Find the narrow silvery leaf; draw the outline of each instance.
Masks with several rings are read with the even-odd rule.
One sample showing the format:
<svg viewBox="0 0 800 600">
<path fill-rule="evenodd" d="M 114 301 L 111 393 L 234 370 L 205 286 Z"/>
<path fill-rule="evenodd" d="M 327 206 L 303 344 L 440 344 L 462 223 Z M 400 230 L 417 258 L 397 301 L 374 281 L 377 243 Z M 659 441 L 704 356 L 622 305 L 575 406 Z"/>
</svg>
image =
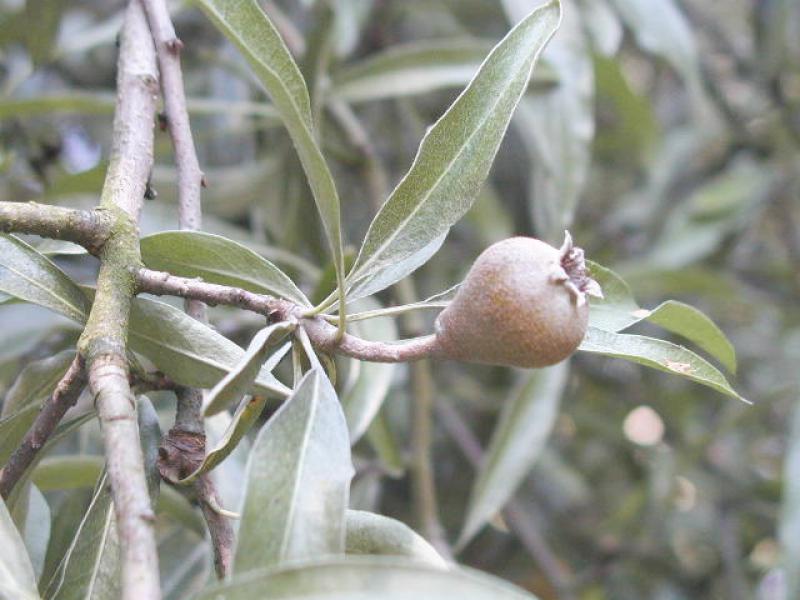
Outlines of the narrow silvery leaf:
<svg viewBox="0 0 800 600">
<path fill-rule="evenodd" d="M 328 238 L 336 270 L 340 302 L 344 297 L 344 258 L 340 219 L 340 204 L 337 190 L 328 166 L 316 141 L 308 91 L 300 71 L 278 32 L 255 0 L 195 0 L 213 22 L 240 51 L 246 59 L 270 96 L 287 129 L 296 149 L 311 189 Z"/>
<path fill-rule="evenodd" d="M 78 322 L 84 322 L 88 313 L 88 302 L 78 286 L 50 260 L 31 246 L 13 236 L 0 234 L 0 291 L 13 297 L 45 307 Z"/>
<path fill-rule="evenodd" d="M 98 481 L 90 504 L 59 566 L 49 583 L 44 589 L 44 597 L 48 599 L 71 599 L 75 598 L 104 600 L 120 596 L 120 548 L 114 518 L 114 511 L 107 474 L 103 473 Z"/>
<path fill-rule="evenodd" d="M 145 356 L 177 383 L 194 387 L 211 388 L 239 363 L 245 352 L 242 348 L 210 328 L 189 317 L 183 311 L 161 302 L 138 297 L 133 303 L 131 312 L 129 342 L 131 348 Z M 287 396 L 290 390 L 273 376 L 265 365 L 260 372 L 253 385 L 253 391 L 257 393 Z"/>
<path fill-rule="evenodd" d="M 600 299 L 592 298 L 589 322 L 590 326 L 610 332 L 619 332 L 635 324 L 645 320 L 683 337 L 697 345 L 722 363 L 728 371 L 735 373 L 737 363 L 735 350 L 732 344 L 715 323 L 701 311 L 687 304 L 669 299 L 651 310 L 641 308 L 635 301 L 629 288 L 619 275 L 608 269 L 592 262 L 591 267 L 592 276 L 602 287 L 604 298 Z"/>
<path fill-rule="evenodd" d="M 693 352 L 681 346 L 662 340 L 645 336 L 615 333 L 589 327 L 586 336 L 579 349 L 583 351 L 624 359 L 691 380 L 716 390 L 724 394 L 750 403 L 732 388 L 724 376 L 708 362 Z"/>
<path fill-rule="evenodd" d="M 71 364 L 75 356 L 75 349 L 68 349 L 50 357 L 33 362 L 27 365 L 16 378 L 12 386 L 6 394 L 2 408 L 2 416 L 6 417 L 31 404 L 37 403 L 50 395 Z"/>
<path fill-rule="evenodd" d="M 344 553 L 345 513 L 353 469 L 346 423 L 334 389 L 319 367 L 315 367 L 304 376 L 292 395 L 259 432 L 248 461 L 246 491 L 233 568 L 236 574 L 266 567 L 273 567 L 292 560 L 312 559 Z"/>
<path fill-rule="evenodd" d="M 294 566 L 278 570 L 266 570 L 256 574 L 234 575 L 231 580 L 210 587 L 198 596 L 196 600 L 216 600 L 223 597 L 227 600 L 249 600 L 253 598 L 288 599 L 313 598 L 361 599 L 378 598 L 382 600 L 437 599 L 478 600 L 536 600 L 536 597 L 501 579 L 478 571 L 465 568 L 443 569 L 405 559 L 372 556 L 321 560 L 310 564 Z"/>
<path fill-rule="evenodd" d="M 592 48 L 605 57 L 613 57 L 618 51 L 623 40 L 624 31 L 619 19 L 607 2 L 609 0 L 580 0 L 580 6 L 588 36 L 592 39 Z"/>
<path fill-rule="evenodd" d="M 65 494 L 57 509 L 52 523 L 51 534 L 48 544 L 44 567 L 39 579 L 41 591 L 47 586 L 60 563 L 62 558 L 68 549 L 85 513 L 92 496 L 92 485 L 97 479 L 97 475 L 102 469 L 102 465 L 95 473 L 94 481 L 89 485 L 88 489 L 79 489 Z"/>
<path fill-rule="evenodd" d="M 267 400 L 264 396 L 243 397 L 223 437 L 214 448 L 208 451 L 200 466 L 192 473 L 185 478 L 176 482 L 180 484 L 188 484 L 193 482 L 201 475 L 213 469 L 231 454 L 241 440 L 255 423 L 262 412 Z"/>
<path fill-rule="evenodd" d="M 486 177 L 512 114 L 526 86 L 537 57 L 557 28 L 560 20 L 560 4 L 552 1 L 533 12 L 511 31 L 491 52 L 472 81 L 441 118 L 430 129 L 423 140 L 410 170 L 392 193 L 371 224 L 349 279 L 351 283 L 375 277 L 428 246 L 441 236 L 469 209 Z"/>
<path fill-rule="evenodd" d="M 74 351 L 68 350 L 51 357 L 31 363 L 20 374 L 6 395 L 2 410 L 0 422 L 0 467 L 4 465 L 23 438 L 39 411 L 42 404 L 51 394 L 74 358 Z"/>
<path fill-rule="evenodd" d="M 454 39 L 450 40 L 414 42 L 392 47 L 363 61 L 343 68 L 333 78 L 331 94 L 348 102 L 357 102 L 413 95 L 451 87 L 460 87 L 466 85 L 474 75 L 491 48 L 491 44 L 477 39 Z"/>
<path fill-rule="evenodd" d="M 699 83 L 700 74 L 699 55 L 692 28 L 675 0 L 649 0 L 645 2 L 638 0 L 608 0 L 616 8 L 623 21 L 627 24 L 640 46 L 645 50 L 663 57 L 685 78 L 692 84 Z"/>
<path fill-rule="evenodd" d="M 276 296 L 290 300 L 301 305 L 308 306 L 309 302 L 288 276 L 275 265 L 252 250 L 237 242 L 218 235 L 194 231 L 165 231 L 142 238 L 140 244 L 143 261 L 148 268 L 170 272 L 175 275 L 192 278 L 198 277 L 207 282 L 237 287 L 256 293 Z"/>
<path fill-rule="evenodd" d="M 706 315 L 697 308 L 684 303 L 669 299 L 650 311 L 644 311 L 646 320 L 693 342 L 718 360 L 732 373 L 736 373 L 736 354 L 733 345 L 715 323 Z"/>
<path fill-rule="evenodd" d="M 162 433 L 157 413 L 150 399 L 144 395 L 140 395 L 137 399 L 137 414 L 140 442 L 146 479 L 151 500 L 154 504 L 158 497 L 161 478 L 158 466 L 159 449 L 162 438 Z"/>
<path fill-rule="evenodd" d="M 0 498 L 0 537 L 2 541 L 0 545 L 0 597 L 24 600 L 39 599 L 33 567 L 24 543 L 11 517 L 4 501 Z"/>
<path fill-rule="evenodd" d="M 440 235 L 426 245 L 405 258 L 374 273 L 374 274 L 352 282 L 352 287 L 348 287 L 347 297 L 349 302 L 372 295 L 388 287 L 412 273 L 427 262 L 432 256 L 438 252 L 447 236 L 447 232 Z"/>
<path fill-rule="evenodd" d="M 529 199 L 532 217 L 538 236 L 552 243 L 560 240 L 564 229 L 570 227 L 582 191 L 588 177 L 591 158 L 591 146 L 594 136 L 594 74 L 591 54 L 585 39 L 581 14 L 570 0 L 564 0 L 564 18 L 558 33 L 548 47 L 546 55 L 558 78 L 558 84 L 540 93 L 526 95 L 521 102 L 515 118 L 515 123 L 520 132 L 522 141 L 529 147 L 532 174 L 529 180 Z M 530 0 L 503 0 L 513 22 L 534 3 Z"/>
<path fill-rule="evenodd" d="M 120 567 L 121 552 L 108 474 L 103 470 L 98 480 L 89 506 L 57 570 L 47 585 L 45 597 L 57 599 L 111 600 L 122 596 Z M 148 398 L 142 395 L 137 401 L 137 414 L 141 446 L 151 499 L 157 497 L 160 480 L 156 466 L 160 428 L 155 410 Z"/>
<path fill-rule="evenodd" d="M 32 472 L 31 479 L 42 491 L 65 490 L 86 487 L 90 488 L 94 486 L 104 466 L 104 460 L 102 456 L 96 455 L 58 455 L 44 458 Z"/>
<path fill-rule="evenodd" d="M 467 542 L 490 520 L 499 512 L 512 496 L 536 462 L 545 446 L 558 414 L 562 394 L 568 372 L 568 363 L 561 363 L 554 366 L 526 373 L 523 381 L 514 394 L 504 405 L 498 422 L 494 429 L 489 447 L 484 458 L 472 489 L 466 516 L 459 542 L 460 546 Z"/>
<path fill-rule="evenodd" d="M 42 573 L 46 555 L 47 547 L 51 531 L 51 511 L 46 499 L 42 493 L 36 485 L 30 484 L 28 503 L 24 534 L 24 540 L 37 580 Z"/>
<path fill-rule="evenodd" d="M 346 553 L 352 555 L 379 555 L 402 556 L 435 566 L 445 568 L 448 564 L 427 541 L 405 524 L 394 519 L 370 512 L 355 510 L 348 510 L 346 516 L 347 533 L 346 538 Z"/>
<path fill-rule="evenodd" d="M 288 334 L 292 327 L 286 322 L 281 322 L 269 326 L 257 332 L 252 339 L 240 361 L 216 384 L 209 394 L 204 411 L 207 417 L 226 409 L 230 404 L 240 401 L 251 388 L 265 361 L 270 348 Z"/>
</svg>

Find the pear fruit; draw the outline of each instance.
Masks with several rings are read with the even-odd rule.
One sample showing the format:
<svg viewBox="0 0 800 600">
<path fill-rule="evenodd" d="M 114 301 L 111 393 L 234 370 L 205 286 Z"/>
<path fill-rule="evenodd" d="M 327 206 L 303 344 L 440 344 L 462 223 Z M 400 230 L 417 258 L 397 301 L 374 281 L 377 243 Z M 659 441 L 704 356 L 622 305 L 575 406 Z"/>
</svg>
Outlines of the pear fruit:
<svg viewBox="0 0 800 600">
<path fill-rule="evenodd" d="M 589 310 L 586 294 L 602 296 L 599 285 L 589 277 L 584 260 L 583 251 L 573 245 L 570 235 L 566 231 L 564 244 L 558 249 L 538 239 L 527 237 L 513 237 L 494 244 L 485 250 L 476 260 L 452 302 L 440 314 L 436 321 L 436 334 L 440 355 L 460 361 L 531 368 L 538 368 L 558 363 L 572 354 L 580 344 L 587 330 Z"/>
</svg>

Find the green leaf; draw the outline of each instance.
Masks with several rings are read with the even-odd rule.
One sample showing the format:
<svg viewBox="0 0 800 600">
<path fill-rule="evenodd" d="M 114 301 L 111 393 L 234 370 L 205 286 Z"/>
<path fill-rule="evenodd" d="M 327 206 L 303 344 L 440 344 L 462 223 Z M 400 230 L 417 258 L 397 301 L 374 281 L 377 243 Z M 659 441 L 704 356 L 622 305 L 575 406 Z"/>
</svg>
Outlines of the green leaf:
<svg viewBox="0 0 800 600">
<path fill-rule="evenodd" d="M 593 262 L 590 266 L 592 275 L 603 288 L 604 299 L 592 298 L 589 323 L 593 327 L 612 332 L 619 332 L 645 320 L 683 337 L 692 342 L 718 360 L 732 373 L 736 372 L 736 354 L 733 345 L 715 323 L 701 311 L 687 304 L 672 300 L 668 300 L 651 310 L 642 309 L 635 301 L 629 288 L 622 278 L 612 271 Z"/>
<path fill-rule="evenodd" d="M 27 507 L 27 499 L 24 497 L 29 486 L 25 485 L 38 464 L 43 459 L 67 436 L 84 424 L 95 417 L 95 412 L 91 410 L 83 414 L 60 423 L 51 435 L 48 440 L 35 456 L 7 499 L 7 505 L 13 511 L 15 507 L 20 508 L 24 506 Z"/>
<path fill-rule="evenodd" d="M 36 246 L 36 250 L 47 256 L 82 256 L 88 254 L 87 250 L 77 244 L 63 240 L 59 240 L 44 238 Z"/>
<path fill-rule="evenodd" d="M 737 363 L 735 350 L 732 344 L 715 323 L 701 311 L 687 304 L 668 299 L 647 314 L 647 320 L 671 332 L 679 335 L 691 341 L 721 362 L 730 373 L 736 373 Z"/>
<path fill-rule="evenodd" d="M 388 517 L 370 512 L 355 510 L 347 510 L 346 517 L 346 553 L 350 555 L 379 555 L 402 556 L 442 568 L 447 568 L 447 563 L 428 542 L 404 523 Z"/>
<path fill-rule="evenodd" d="M 354 103 L 423 94 L 438 90 L 465 86 L 472 79 L 492 47 L 492 42 L 474 38 L 458 38 L 446 40 L 423 40 L 395 45 L 364 60 L 342 68 L 333 77 L 331 94 L 334 98 Z M 557 81 L 555 74 L 542 63 L 532 76 L 532 85 L 543 87 L 554 85 Z"/>
<path fill-rule="evenodd" d="M 367 59 L 339 70 L 333 78 L 331 94 L 335 97 L 348 102 L 358 102 L 420 94 L 436 90 L 466 85 L 475 74 L 492 46 L 490 42 L 474 39 L 450 39 L 446 40 L 425 40 L 394 46 Z"/>
<path fill-rule="evenodd" d="M 195 598 L 197 593 L 204 588 L 209 580 L 214 579 L 210 544 L 204 539 L 205 525 L 201 518 L 202 531 L 199 536 L 195 533 L 177 525 L 168 528 L 158 536 L 159 569 L 161 576 L 161 591 L 163 600 L 186 600 Z"/>
<path fill-rule="evenodd" d="M 366 433 L 367 438 L 382 464 L 383 468 L 390 477 L 400 478 L 406 470 L 406 464 L 401 447 L 391 429 L 384 409 L 373 419 L 369 428 Z"/>
<path fill-rule="evenodd" d="M 51 511 L 46 499 L 42 493 L 36 485 L 30 485 L 24 532 L 24 540 L 37 580 L 43 571 L 49 538 L 51 534 Z"/>
<path fill-rule="evenodd" d="M 57 113 L 96 114 L 110 114 L 114 112 L 116 93 L 103 91 L 87 92 L 72 88 L 68 93 L 52 94 L 48 93 L 33 97 L 17 98 L 4 98 L 0 100 L 0 120 Z M 205 98 L 197 98 L 187 97 L 186 102 L 189 113 L 198 115 L 223 113 L 227 115 L 235 115 L 261 117 L 260 126 L 279 125 L 274 107 L 262 102 L 233 101 L 229 99 Z"/>
<path fill-rule="evenodd" d="M 226 409 L 229 405 L 240 401 L 251 387 L 264 363 L 269 350 L 292 330 L 293 326 L 287 322 L 281 322 L 266 327 L 255 334 L 243 356 L 234 368 L 229 371 L 214 387 L 209 394 L 204 411 L 205 416 L 211 416 Z"/>
<path fill-rule="evenodd" d="M 594 56 L 594 66 L 596 86 L 597 105 L 604 115 L 608 114 L 609 121 L 614 125 L 604 127 L 599 131 L 594 143 L 594 154 L 602 160 L 623 162 L 632 166 L 641 165 L 652 155 L 652 149 L 660 132 L 660 126 L 650 97 L 633 89 L 623 69 L 622 62 L 615 59 Z"/>
<path fill-rule="evenodd" d="M 700 72 L 699 55 L 692 27 L 674 0 L 649 0 L 645 2 L 638 0 L 610 0 L 625 23 L 630 29 L 639 44 L 644 50 L 663 57 L 690 83 L 699 84 Z"/>
<path fill-rule="evenodd" d="M 341 400 L 349 431 L 351 444 L 355 444 L 366 431 L 383 404 L 396 370 L 396 365 L 389 363 L 375 363 L 351 359 L 348 379 L 341 395 Z M 363 339 L 390 342 L 398 339 L 397 329 L 393 320 L 386 318 L 371 320 L 352 324 L 351 331 Z M 370 302 L 371 307 L 377 307 L 377 302 Z"/>
<path fill-rule="evenodd" d="M 115 513 L 108 474 L 104 469 L 98 478 L 90 504 L 58 568 L 49 582 L 45 596 L 50 599 L 69 599 L 73 598 L 107 600 L 121 597 L 121 552 L 115 517 Z M 143 456 L 149 490 L 151 498 L 157 495 L 160 481 L 156 464 L 161 433 L 156 412 L 147 396 L 140 396 L 137 402 L 137 415 L 141 449 Z"/>
<path fill-rule="evenodd" d="M 157 514 L 166 516 L 180 526 L 181 528 L 192 532 L 201 538 L 205 536 L 207 529 L 204 519 L 196 509 L 185 496 L 175 488 L 170 486 L 164 486 L 159 495 L 157 502 Z"/>
<path fill-rule="evenodd" d="M 616 55 L 622 43 L 624 33 L 622 25 L 618 17 L 606 2 L 606 0 L 580 0 L 580 9 L 583 15 L 587 36 L 592 40 L 592 47 L 601 58 L 609 58 Z"/>
<path fill-rule="evenodd" d="M 91 485 L 88 489 L 80 489 L 67 494 L 58 507 L 53 521 L 43 570 L 39 580 L 42 591 L 51 579 L 71 543 L 90 502 L 92 495 Z"/>
<path fill-rule="evenodd" d="M 461 600 L 535 600 L 535 597 L 503 580 L 475 570 L 456 568 L 445 570 L 402 559 L 382 557 L 349 557 L 345 559 L 330 559 L 306 565 L 301 565 L 279 570 L 264 570 L 235 576 L 230 581 L 209 587 L 196 600 L 251 600 L 255 598 L 321 600 L 332 598 L 351 600 L 373 598 L 384 600 L 438 600 L 454 598 Z"/>
<path fill-rule="evenodd" d="M 466 89 L 424 137 L 410 170 L 392 193 L 371 224 L 354 267 L 347 279 L 351 286 L 365 279 L 372 279 L 428 246 L 447 231 L 470 207 L 487 175 L 512 114 L 526 86 L 537 57 L 557 28 L 560 20 L 560 6 L 557 1 L 552 1 L 532 13 L 510 32 L 492 51 Z"/>
<path fill-rule="evenodd" d="M 53 356 L 30 363 L 22 370 L 5 396 L 2 409 L 2 416 L 11 415 L 50 396 L 58 383 L 68 369 L 75 357 L 75 349 L 67 349 Z"/>
<path fill-rule="evenodd" d="M 180 484 L 188 484 L 193 482 L 201 475 L 213 469 L 231 454 L 241 440 L 255 423 L 262 412 L 267 400 L 264 396 L 243 397 L 223 437 L 213 449 L 208 451 L 200 466 L 192 473 L 185 478 L 176 482 Z"/>
<path fill-rule="evenodd" d="M 350 480 L 353 474 L 346 423 L 334 389 L 320 368 L 316 367 L 305 374 L 292 395 L 259 432 L 250 454 L 247 469 L 247 485 L 233 568 L 239 574 L 261 568 L 279 565 L 290 560 L 312 559 L 327 555 L 344 553 L 345 516 Z"/>
<path fill-rule="evenodd" d="M 578 10 L 567 10 L 557 36 L 548 47 L 547 54 L 549 62 L 557 75 L 558 85 L 540 93 L 526 95 L 520 103 L 514 120 L 530 157 L 529 200 L 531 215 L 538 236 L 552 243 L 560 242 L 564 229 L 570 227 L 581 194 L 588 178 L 591 161 L 591 145 L 595 132 L 594 111 L 594 86 L 593 65 L 586 41 L 581 14 Z M 530 5 L 529 0 L 516 1 L 503 0 L 514 22 Z M 513 4 L 519 7 L 512 11 L 507 7 Z"/>
<path fill-rule="evenodd" d="M 78 286 L 51 261 L 24 242 L 13 236 L 0 234 L 0 291 L 25 301 L 40 305 L 81 323 L 85 321 L 88 313 L 88 302 Z"/>
<path fill-rule="evenodd" d="M 0 498 L 0 538 L 2 542 L 0 546 L 0 597 L 4 598 L 24 600 L 39 599 L 34 572 L 25 544 L 15 526 L 4 501 Z"/>
<path fill-rule="evenodd" d="M 63 12 L 65 8 L 64 4 L 58 0 L 27 0 L 23 12 L 23 22 L 25 26 L 21 28 L 22 35 L 31 58 L 35 66 L 40 67 L 51 59 L 57 40 Z"/>
<path fill-rule="evenodd" d="M 427 262 L 441 247 L 447 236 L 446 231 L 425 246 L 417 250 L 407 257 L 378 271 L 372 276 L 357 281 L 349 288 L 347 296 L 349 302 L 369 296 L 388 287 L 416 270 Z"/>
<path fill-rule="evenodd" d="M 161 302 L 139 298 L 132 304 L 129 339 L 131 349 L 144 355 L 173 380 L 182 385 L 204 388 L 211 388 L 240 362 L 245 353 L 243 349 L 217 332 L 186 315 L 183 311 Z M 276 379 L 269 371 L 276 365 L 263 366 L 253 386 L 253 393 L 287 396 L 290 390 Z"/>
<path fill-rule="evenodd" d="M 43 114 L 62 113 L 103 114 L 113 113 L 115 98 L 115 93 L 97 92 L 87 93 L 76 90 L 67 95 L 43 95 L 30 98 L 4 98 L 0 103 L 0 119 L 19 118 Z"/>
<path fill-rule="evenodd" d="M 44 597 L 50 600 L 57 600 L 78 598 L 102 600 L 121 597 L 120 562 L 120 548 L 115 522 L 113 505 L 107 473 L 104 472 L 97 482 L 91 502 L 58 568 L 45 589 Z"/>
<path fill-rule="evenodd" d="M 137 419 L 146 480 L 151 501 L 154 503 L 159 494 L 161 479 L 158 463 L 160 445 L 163 437 L 157 412 L 149 398 L 141 394 L 137 399 Z"/>
<path fill-rule="evenodd" d="M 761 200 L 770 188 L 770 175 L 761 164 L 749 157 L 738 157 L 719 175 L 707 179 L 693 191 L 691 195 L 671 210 L 658 238 L 651 246 L 649 252 L 631 265 L 627 270 L 682 269 L 707 257 L 720 248 L 723 241 L 734 232 L 744 229 L 752 222 Z M 680 177 L 682 162 L 674 167 L 674 173 Z M 666 201 L 665 192 L 661 192 L 662 202 Z"/>
<path fill-rule="evenodd" d="M 339 197 L 329 168 L 316 142 L 308 91 L 298 68 L 281 37 L 269 19 L 254 0 L 195 0 L 214 23 L 239 50 L 248 61 L 270 96 L 292 139 L 305 172 L 327 235 L 337 272 L 340 300 L 343 304 L 344 292 L 344 266 Z"/>
<path fill-rule="evenodd" d="M 504 403 L 499 420 L 493 431 L 491 441 L 472 488 L 466 516 L 458 544 L 463 547 L 477 532 L 503 508 L 535 464 L 545 446 L 559 412 L 560 401 L 568 374 L 568 362 L 543 369 L 530 371 L 510 399 Z"/>
<path fill-rule="evenodd" d="M 603 298 L 590 297 L 590 306 L 589 325 L 607 331 L 618 332 L 630 326 L 643 318 L 640 307 L 635 300 L 628 284 L 615 272 L 594 262 L 587 261 L 592 278 L 601 286 Z"/>
<path fill-rule="evenodd" d="M 20 443 L 38 414 L 41 405 L 51 394 L 74 358 L 74 350 L 66 350 L 54 356 L 29 364 L 20 374 L 7 394 L 3 406 L 2 413 L 3 417 L 0 421 L 0 467 L 4 466 L 11 455 Z"/>
<path fill-rule="evenodd" d="M 287 299 L 303 306 L 310 306 L 309 302 L 288 276 L 272 263 L 244 245 L 221 236 L 195 231 L 167 231 L 141 238 L 140 245 L 143 263 L 150 268 L 185 277 L 198 278 L 210 283 L 239 287 L 254 293 L 272 295 Z"/>
<path fill-rule="evenodd" d="M 104 463 L 103 457 L 96 455 L 66 455 L 48 457 L 42 460 L 33 471 L 31 477 L 34 484 L 44 491 L 63 490 L 94 486 L 102 470 Z"/>
<path fill-rule="evenodd" d="M 722 374 L 708 362 L 690 350 L 666 341 L 639 335 L 620 334 L 589 327 L 587 334 L 579 349 L 588 352 L 629 360 L 659 370 L 686 378 L 748 403 L 748 401 L 735 392 Z"/>
</svg>

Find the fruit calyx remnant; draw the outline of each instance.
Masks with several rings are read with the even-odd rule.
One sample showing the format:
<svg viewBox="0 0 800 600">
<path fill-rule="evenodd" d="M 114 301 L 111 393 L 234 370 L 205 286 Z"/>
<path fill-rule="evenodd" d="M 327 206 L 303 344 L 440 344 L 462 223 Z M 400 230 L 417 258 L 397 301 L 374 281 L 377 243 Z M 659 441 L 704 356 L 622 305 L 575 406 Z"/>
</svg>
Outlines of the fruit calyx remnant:
<svg viewBox="0 0 800 600">
<path fill-rule="evenodd" d="M 551 275 L 554 282 L 563 283 L 572 296 L 573 300 L 579 307 L 586 303 L 586 295 L 603 298 L 601 287 L 590 275 L 585 263 L 584 251 L 578 247 L 574 246 L 572 238 L 569 232 L 565 230 L 565 238 L 559 250 L 561 268 Z"/>
</svg>

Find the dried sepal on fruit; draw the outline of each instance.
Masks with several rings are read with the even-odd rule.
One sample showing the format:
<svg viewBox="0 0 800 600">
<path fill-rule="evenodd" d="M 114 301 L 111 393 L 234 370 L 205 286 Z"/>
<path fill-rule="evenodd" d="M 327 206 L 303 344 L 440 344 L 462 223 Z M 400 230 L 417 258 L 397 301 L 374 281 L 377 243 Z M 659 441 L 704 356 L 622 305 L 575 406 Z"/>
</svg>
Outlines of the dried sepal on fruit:
<svg viewBox="0 0 800 600">
<path fill-rule="evenodd" d="M 564 244 L 558 249 L 536 238 L 514 237 L 493 244 L 478 257 L 453 301 L 436 319 L 436 332 L 440 355 L 461 361 L 532 368 L 544 367 L 562 361 L 575 351 L 586 333 L 589 310 L 586 295 L 602 296 L 600 287 L 589 275 L 585 263 L 583 250 L 574 246 L 570 235 L 566 231 Z"/>
</svg>

